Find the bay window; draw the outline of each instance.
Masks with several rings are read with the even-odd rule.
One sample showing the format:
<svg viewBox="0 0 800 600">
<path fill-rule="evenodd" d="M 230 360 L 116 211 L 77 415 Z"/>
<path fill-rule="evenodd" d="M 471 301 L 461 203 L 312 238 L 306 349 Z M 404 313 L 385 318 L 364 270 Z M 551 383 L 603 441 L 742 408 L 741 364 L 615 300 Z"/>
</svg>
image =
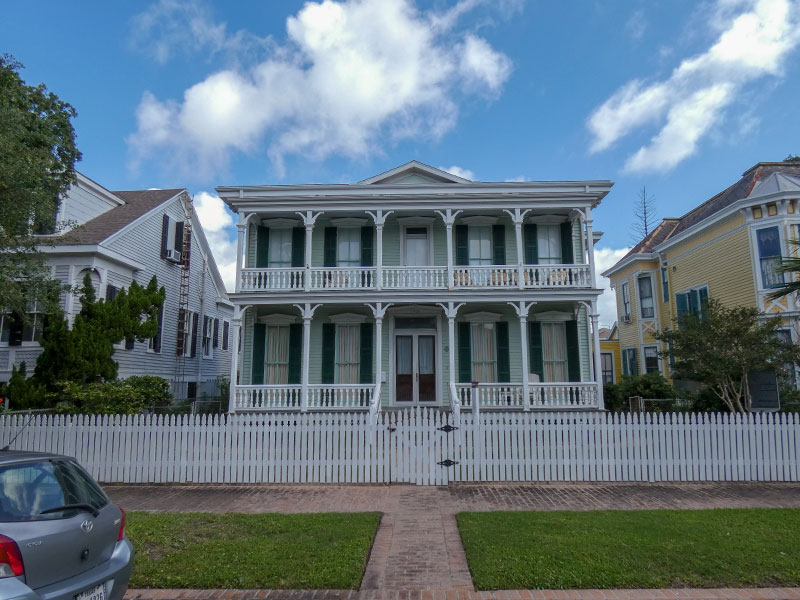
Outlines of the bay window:
<svg viewBox="0 0 800 600">
<path fill-rule="evenodd" d="M 779 228 L 776 226 L 760 229 L 756 231 L 762 286 L 765 288 L 773 288 L 778 287 L 784 284 L 784 274 L 778 271 L 781 261 L 781 248 Z"/>
</svg>

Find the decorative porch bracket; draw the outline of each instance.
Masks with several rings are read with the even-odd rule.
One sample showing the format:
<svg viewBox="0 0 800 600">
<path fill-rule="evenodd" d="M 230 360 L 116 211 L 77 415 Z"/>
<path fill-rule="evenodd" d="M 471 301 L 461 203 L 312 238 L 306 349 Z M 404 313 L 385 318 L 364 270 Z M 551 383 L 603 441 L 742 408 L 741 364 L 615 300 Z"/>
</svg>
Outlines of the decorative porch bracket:
<svg viewBox="0 0 800 600">
<path fill-rule="evenodd" d="M 386 311 L 393 303 L 384 303 L 378 302 L 374 304 L 366 304 L 372 310 L 375 321 L 375 366 L 375 385 L 373 397 L 370 406 L 370 413 L 377 423 L 377 415 L 381 408 L 382 378 L 382 324 Z M 378 213 L 382 213 L 379 209 Z"/>
<path fill-rule="evenodd" d="M 524 289 L 524 253 L 522 237 L 522 226 L 524 222 L 525 216 L 529 213 L 531 209 L 525 209 L 524 211 L 519 208 L 516 208 L 512 211 L 508 209 L 503 209 L 511 218 L 515 228 L 515 232 L 517 253 L 517 279 L 519 289 Z"/>
<path fill-rule="evenodd" d="M 376 258 L 375 262 L 376 268 L 376 289 L 381 290 L 383 286 L 383 276 L 382 272 L 383 266 L 383 229 L 387 217 L 395 211 L 384 211 L 378 208 L 374 213 L 370 211 L 365 212 L 372 217 L 376 228 Z"/>
<path fill-rule="evenodd" d="M 323 211 L 319 211 L 315 212 L 308 209 L 305 213 L 297 211 L 296 213 L 302 218 L 305 226 L 305 244 L 304 265 L 305 269 L 304 278 L 304 291 L 309 291 L 311 279 L 310 275 L 312 252 L 312 237 L 314 224 Z"/>
<path fill-rule="evenodd" d="M 529 380 L 530 366 L 528 354 L 528 333 L 527 320 L 530 308 L 537 302 L 530 302 L 521 301 L 517 302 L 508 302 L 508 304 L 514 308 L 518 316 L 520 325 L 520 336 L 523 390 L 523 410 L 530 411 L 530 384 Z"/>
<path fill-rule="evenodd" d="M 304 304 L 294 304 L 294 307 L 300 311 L 303 322 L 303 344 L 302 349 L 303 353 L 302 366 L 301 391 L 301 412 L 307 412 L 309 401 L 309 373 L 311 321 L 315 312 L 321 305 L 319 304 L 313 305 L 309 303 Z"/>
<path fill-rule="evenodd" d="M 454 280 L 453 265 L 454 261 L 453 250 L 453 242 L 452 229 L 456 218 L 463 210 L 458 210 L 454 211 L 448 207 L 444 212 L 437 210 L 433 211 L 443 218 L 446 228 L 447 258 L 447 282 L 448 289 L 453 289 L 454 285 Z"/>
<path fill-rule="evenodd" d="M 449 376 L 449 384 L 451 403 L 451 408 L 456 422 L 460 422 L 460 404 L 455 385 L 455 328 L 454 324 L 457 313 L 464 303 L 455 304 L 451 301 L 446 304 L 442 303 L 437 303 L 439 307 L 443 310 L 448 320 L 448 344 L 449 350 L 448 354 Z M 475 416 L 478 409 L 473 402 L 473 413 Z"/>
</svg>

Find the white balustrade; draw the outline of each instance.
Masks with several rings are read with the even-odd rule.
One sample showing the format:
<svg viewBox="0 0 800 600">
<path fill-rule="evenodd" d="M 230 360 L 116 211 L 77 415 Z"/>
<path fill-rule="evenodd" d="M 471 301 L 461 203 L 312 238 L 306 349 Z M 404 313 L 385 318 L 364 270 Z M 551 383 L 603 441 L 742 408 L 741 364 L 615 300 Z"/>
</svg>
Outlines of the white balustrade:
<svg viewBox="0 0 800 600">
<path fill-rule="evenodd" d="M 323 268 L 311 268 L 311 289 L 341 290 L 362 289 L 371 289 L 375 287 L 376 269 L 373 267 L 327 267 Z"/>
<path fill-rule="evenodd" d="M 236 385 L 234 394 L 236 410 L 256 410 L 301 409 L 301 404 L 302 393 L 300 385 Z"/>
<path fill-rule="evenodd" d="M 523 265 L 523 280 L 526 288 L 559 288 L 592 287 L 590 265 L 580 264 L 571 264 L 567 265 Z"/>
<path fill-rule="evenodd" d="M 388 267 L 384 266 L 382 270 L 383 274 L 383 289 L 447 289 L 447 267 L 430 266 L 400 267 Z"/>
<path fill-rule="evenodd" d="M 241 270 L 241 287 L 242 291 L 269 291 L 302 290 L 304 287 L 304 269 L 300 268 L 247 268 Z"/>
<path fill-rule="evenodd" d="M 458 287 L 481 288 L 505 288 L 517 286 L 518 270 L 516 266 L 508 266 L 486 265 L 484 266 L 468 266 L 470 267 L 458 266 L 454 267 L 454 285 Z"/>
<path fill-rule="evenodd" d="M 578 408 L 597 408 L 597 384 L 590 382 L 586 383 L 533 383 L 529 384 L 530 402 L 530 408 L 553 409 Z M 480 383 L 476 385 L 460 383 L 455 385 L 457 397 L 462 407 L 472 409 L 474 401 L 478 400 L 480 409 L 496 409 L 525 408 L 523 387 L 521 383 Z"/>
<path fill-rule="evenodd" d="M 476 399 L 480 408 L 524 408 L 522 384 L 508 383 L 480 383 L 474 386 L 470 384 L 455 384 L 461 407 L 472 408 Z"/>
<path fill-rule="evenodd" d="M 375 388 L 374 384 L 312 384 L 308 386 L 309 396 L 308 409 L 360 409 L 369 410 Z"/>
</svg>

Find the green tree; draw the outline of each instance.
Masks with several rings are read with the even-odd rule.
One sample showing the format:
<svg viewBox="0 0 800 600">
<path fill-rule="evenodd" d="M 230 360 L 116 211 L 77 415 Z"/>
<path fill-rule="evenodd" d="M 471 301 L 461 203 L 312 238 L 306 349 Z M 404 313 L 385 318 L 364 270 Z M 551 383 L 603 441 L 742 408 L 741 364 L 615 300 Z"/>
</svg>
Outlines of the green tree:
<svg viewBox="0 0 800 600">
<path fill-rule="evenodd" d="M 80 299 L 81 310 L 75 317 L 72 327 L 68 328 L 63 314 L 49 318 L 42 336 L 43 351 L 38 358 L 34 375 L 38 382 L 52 390 L 60 382 L 83 384 L 115 380 L 117 373 L 118 364 L 113 360 L 114 344 L 126 340 L 146 341 L 157 333 L 158 315 L 165 298 L 164 287 L 159 289 L 155 275 L 145 288 L 133 282 L 127 290 L 122 290 L 110 301 L 98 300 L 88 272 L 84 278 Z"/>
<path fill-rule="evenodd" d="M 663 354 L 674 358 L 674 372 L 677 377 L 700 382 L 712 390 L 731 412 L 742 412 L 751 410 L 751 401 L 748 385 L 748 372 L 753 371 L 770 371 L 781 373 L 785 364 L 800 362 L 800 350 L 797 345 L 782 341 L 775 332 L 781 325 L 780 319 L 768 318 L 755 308 L 741 307 L 726 308 L 718 300 L 710 299 L 704 308 L 702 315 L 685 315 L 681 318 L 678 329 L 668 329 L 657 333 L 656 338 L 672 349 Z"/>
<path fill-rule="evenodd" d="M 789 154 L 784 160 L 784 162 L 800 162 L 800 155 L 795 155 Z"/>
<path fill-rule="evenodd" d="M 26 303 L 34 300 L 43 301 L 50 310 L 57 302 L 58 283 L 51 279 L 42 254 L 37 249 L 37 233 L 52 233 L 61 197 L 75 178 L 74 164 L 82 157 L 75 144 L 75 132 L 71 121 L 76 115 L 75 109 L 52 93 L 42 84 L 28 87 L 18 74 L 22 65 L 9 55 L 1 55 L 0 60 L 0 306 L 19 314 L 25 314 Z"/>
</svg>

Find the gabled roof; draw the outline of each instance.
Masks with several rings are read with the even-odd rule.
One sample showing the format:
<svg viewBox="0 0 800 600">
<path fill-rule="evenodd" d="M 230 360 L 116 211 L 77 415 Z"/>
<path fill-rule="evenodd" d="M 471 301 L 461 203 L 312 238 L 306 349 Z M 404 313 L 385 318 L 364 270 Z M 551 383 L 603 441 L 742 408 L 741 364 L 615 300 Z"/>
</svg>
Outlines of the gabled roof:
<svg viewBox="0 0 800 600">
<path fill-rule="evenodd" d="M 359 184 L 365 184 L 412 183 L 419 183 L 420 179 L 430 181 L 436 183 L 471 183 L 471 181 L 453 174 L 415 160 L 409 162 L 359 182 Z"/>
<path fill-rule="evenodd" d="M 159 190 L 119 191 L 110 192 L 125 203 L 111 209 L 62 235 L 55 237 L 56 243 L 80 245 L 93 245 L 98 244 L 159 205 L 173 198 L 185 190 L 178 189 Z"/>
<path fill-rule="evenodd" d="M 619 262 L 631 256 L 638 254 L 644 254 L 651 253 L 657 245 L 668 239 L 681 220 L 677 218 L 666 218 L 657 226 L 644 238 L 633 247 Z"/>
</svg>

